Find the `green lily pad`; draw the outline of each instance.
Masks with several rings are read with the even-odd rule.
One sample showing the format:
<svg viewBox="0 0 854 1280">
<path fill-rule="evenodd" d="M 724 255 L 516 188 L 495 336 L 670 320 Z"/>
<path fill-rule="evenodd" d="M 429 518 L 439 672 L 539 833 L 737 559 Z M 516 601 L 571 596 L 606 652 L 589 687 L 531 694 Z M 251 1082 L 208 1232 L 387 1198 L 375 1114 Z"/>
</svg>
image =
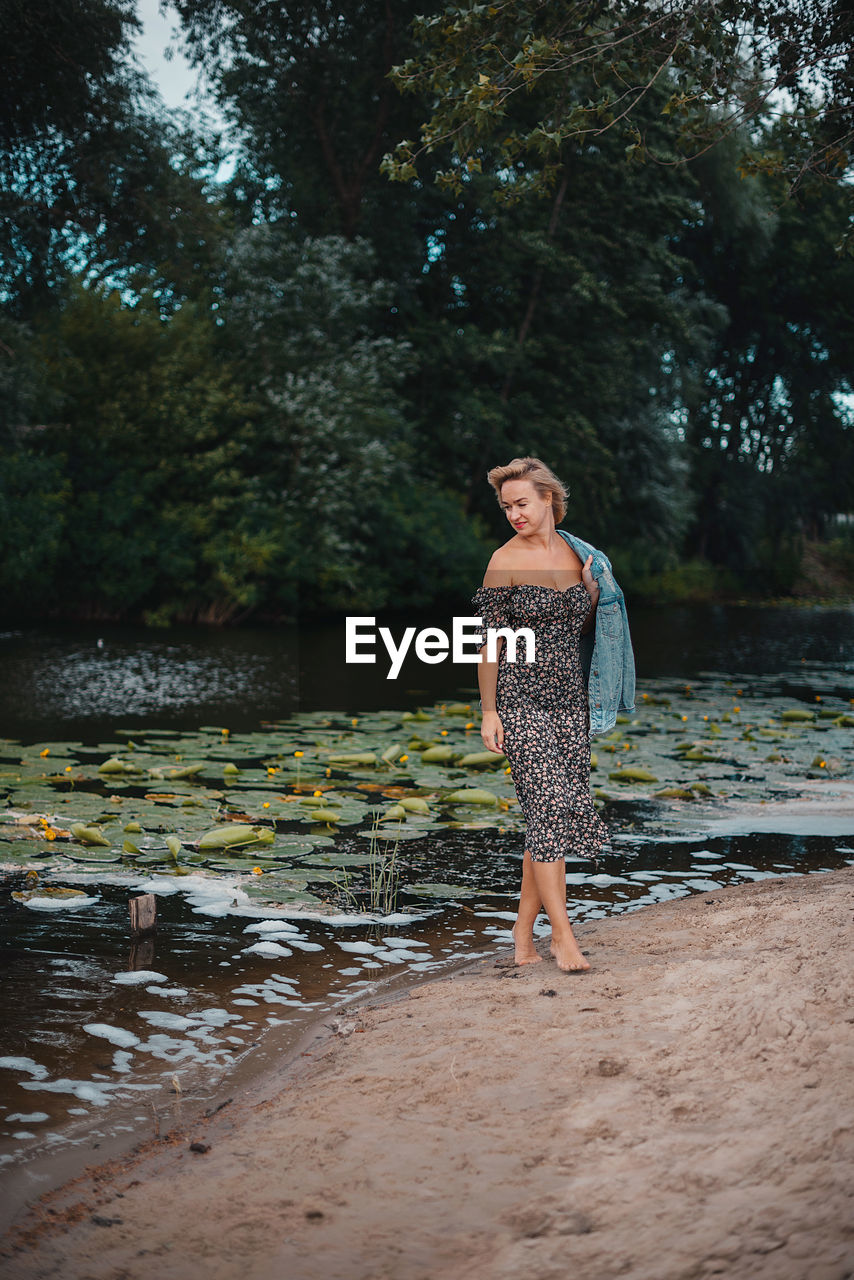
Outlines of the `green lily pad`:
<svg viewBox="0 0 854 1280">
<path fill-rule="evenodd" d="M 459 754 L 452 746 L 445 744 L 429 747 L 421 753 L 421 764 L 446 764 L 455 761 Z"/>
<path fill-rule="evenodd" d="M 647 769 L 629 766 L 618 770 L 611 771 L 608 775 L 609 779 L 622 782 L 656 782 L 660 779 Z"/>
<path fill-rule="evenodd" d="M 54 887 L 46 886 L 29 890 L 13 891 L 11 895 L 16 901 L 27 902 L 35 899 L 70 900 L 78 898 L 86 898 L 90 896 L 85 891 L 64 887 Z"/>
<path fill-rule="evenodd" d="M 235 847 L 253 844 L 272 844 L 275 839 L 275 833 L 269 828 L 254 827 L 243 824 L 234 823 L 217 827 L 205 833 L 198 842 L 198 850 L 217 849 Z"/>
<path fill-rule="evenodd" d="M 271 877 L 263 877 L 243 886 L 245 892 L 252 898 L 272 903 L 303 905 L 313 907 L 322 905 L 321 899 L 305 890 L 298 890 L 279 885 L 273 882 Z"/>
<path fill-rule="evenodd" d="M 465 788 L 454 791 L 444 798 L 444 803 L 459 804 L 497 805 L 497 797 L 493 792 L 478 788 Z"/>
<path fill-rule="evenodd" d="M 442 898 L 472 897 L 477 895 L 479 891 L 476 887 L 463 885 L 438 883 L 417 883 L 403 886 L 403 891 L 420 897 L 437 899 Z"/>
<path fill-rule="evenodd" d="M 398 804 L 407 812 L 412 813 L 426 815 L 431 813 L 428 803 L 422 797 L 412 796 L 399 798 Z"/>
<path fill-rule="evenodd" d="M 140 768 L 132 762 L 122 760 L 116 757 L 110 757 L 99 765 L 97 772 L 102 775 L 124 775 L 128 774 L 139 775 L 141 772 Z"/>
<path fill-rule="evenodd" d="M 316 867 L 342 868 L 367 866 L 374 862 L 379 860 L 367 852 L 363 853 L 340 853 L 336 851 L 312 854 L 302 859 L 300 865 L 305 868 Z"/>
<path fill-rule="evenodd" d="M 478 768 L 491 767 L 503 763 L 506 759 L 504 753 L 494 753 L 487 750 L 470 753 L 462 757 L 457 763 L 459 768 Z"/>
<path fill-rule="evenodd" d="M 109 847 L 111 846 L 111 842 L 103 833 L 99 828 L 82 824 L 83 823 L 75 822 L 70 825 L 70 830 L 75 839 L 84 844 Z"/>
</svg>

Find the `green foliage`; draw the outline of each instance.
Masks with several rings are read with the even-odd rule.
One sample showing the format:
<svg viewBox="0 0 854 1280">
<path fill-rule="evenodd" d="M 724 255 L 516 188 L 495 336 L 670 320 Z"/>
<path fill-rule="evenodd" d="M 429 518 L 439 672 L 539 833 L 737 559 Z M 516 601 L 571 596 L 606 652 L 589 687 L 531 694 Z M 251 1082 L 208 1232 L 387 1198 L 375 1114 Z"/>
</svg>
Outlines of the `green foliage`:
<svg viewBox="0 0 854 1280">
<path fill-rule="evenodd" d="M 571 487 L 566 527 L 610 550 L 620 582 L 634 593 L 675 600 L 760 586 L 776 594 L 796 588 L 803 538 L 817 538 L 833 513 L 854 510 L 852 259 L 840 255 L 850 221 L 841 175 L 846 147 L 828 131 L 831 104 L 845 117 L 848 72 L 833 73 L 824 55 L 845 27 L 837 5 L 793 44 L 802 16 L 773 5 L 755 11 L 756 30 L 788 44 L 794 111 L 774 123 L 762 117 L 757 72 L 733 59 L 740 3 L 654 11 L 676 50 L 657 78 L 661 47 L 645 4 L 614 12 L 576 0 L 508 5 L 394 6 L 178 0 L 184 33 L 235 130 L 238 170 L 224 187 L 211 182 L 219 140 L 164 112 L 127 58 L 134 13 L 118 0 L 80 0 L 73 23 L 57 0 L 14 1 L 0 19 L 16 25 L 15 54 L 0 53 L 10 90 L 0 101 L 0 250 L 0 581 L 5 611 L 221 622 L 322 612 L 430 609 L 441 599 L 465 605 L 496 542 L 511 534 L 485 478 L 489 467 L 524 452 L 542 456 Z M 807 117 L 796 49 L 815 52 L 830 96 Z M 737 101 L 750 126 L 715 141 L 715 111 Z M 429 151 L 439 182 L 416 181 L 417 149 Z M 382 166 L 379 158 L 401 138 L 415 139 Z M 701 154 L 686 162 L 700 126 L 707 130 Z"/>
<path fill-rule="evenodd" d="M 650 94 L 659 94 L 658 113 L 672 124 L 674 147 L 683 157 L 704 152 L 713 142 L 763 112 L 774 91 L 784 87 L 798 145 L 781 152 L 763 146 L 759 136 L 743 148 L 743 171 L 786 172 L 795 186 L 809 168 L 841 180 L 851 159 L 851 120 L 854 89 L 848 52 L 854 35 L 850 10 L 833 0 L 821 0 L 810 6 L 728 0 L 714 5 L 641 3 L 604 7 L 596 0 L 516 0 L 512 3 L 469 3 L 465 0 L 419 17 L 414 24 L 417 49 L 391 71 L 395 85 L 422 98 L 428 108 L 416 142 L 409 131 L 383 159 L 383 169 L 393 180 L 413 181 L 419 158 L 431 157 L 436 184 L 459 193 L 487 149 L 504 177 L 508 199 L 552 186 L 568 151 L 595 143 L 612 131 L 628 163 L 663 159 L 644 125 Z M 518 103 L 534 97 L 537 106 L 526 114 Z"/>
</svg>

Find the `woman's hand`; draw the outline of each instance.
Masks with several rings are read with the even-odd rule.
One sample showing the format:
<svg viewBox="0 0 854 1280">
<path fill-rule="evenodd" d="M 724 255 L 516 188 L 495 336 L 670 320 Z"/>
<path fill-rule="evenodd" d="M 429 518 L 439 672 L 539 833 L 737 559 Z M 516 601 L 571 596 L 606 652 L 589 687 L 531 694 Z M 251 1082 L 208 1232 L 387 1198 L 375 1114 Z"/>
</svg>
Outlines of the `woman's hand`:
<svg viewBox="0 0 854 1280">
<path fill-rule="evenodd" d="M 502 723 L 496 711 L 484 712 L 481 728 L 481 736 L 485 746 L 488 750 L 502 755 L 504 734 Z"/>
<path fill-rule="evenodd" d="M 599 595 L 599 588 L 591 569 L 593 558 L 590 554 L 582 567 L 582 580 L 595 605 Z"/>
</svg>

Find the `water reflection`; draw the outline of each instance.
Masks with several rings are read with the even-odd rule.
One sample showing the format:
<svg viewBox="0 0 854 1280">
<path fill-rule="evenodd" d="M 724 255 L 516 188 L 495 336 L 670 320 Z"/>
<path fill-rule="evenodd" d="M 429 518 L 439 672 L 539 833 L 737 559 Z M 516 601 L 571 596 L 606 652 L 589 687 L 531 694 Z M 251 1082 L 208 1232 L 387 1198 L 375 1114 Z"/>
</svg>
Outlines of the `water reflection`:
<svg viewBox="0 0 854 1280">
<path fill-rule="evenodd" d="M 216 631 L 180 626 L 166 631 L 102 624 L 38 626 L 0 631 L 0 725 L 5 734 L 25 739 L 108 736 L 117 723 L 159 724 L 174 728 L 195 728 L 204 723 L 225 724 L 236 730 L 255 729 L 262 720 L 279 719 L 299 710 L 347 711 L 406 707 L 477 690 L 476 668 L 469 664 L 424 664 L 409 656 L 397 680 L 386 679 L 388 663 L 381 652 L 375 665 L 348 666 L 344 661 L 344 614 L 320 623 Z M 667 675 L 687 679 L 702 671 L 785 676 L 796 684 L 816 664 L 822 664 L 826 688 L 829 670 L 837 670 L 839 686 L 849 688 L 854 661 L 854 607 L 819 607 L 687 605 L 666 608 L 634 607 L 630 619 L 639 678 Z M 404 625 L 451 627 L 452 614 L 436 612 L 418 617 L 376 616 L 376 626 L 388 625 L 398 637 Z M 469 605 L 462 601 L 456 612 L 466 614 Z"/>
</svg>

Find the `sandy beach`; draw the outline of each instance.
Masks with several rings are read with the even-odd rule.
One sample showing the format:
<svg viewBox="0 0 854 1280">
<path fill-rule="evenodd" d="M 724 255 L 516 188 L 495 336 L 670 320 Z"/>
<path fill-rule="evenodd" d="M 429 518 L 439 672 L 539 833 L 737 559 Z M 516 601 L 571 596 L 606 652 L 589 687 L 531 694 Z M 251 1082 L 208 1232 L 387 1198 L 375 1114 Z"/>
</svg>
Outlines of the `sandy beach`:
<svg viewBox="0 0 854 1280">
<path fill-rule="evenodd" d="M 122 1160 L 91 1169 L 32 1208 L 2 1241 L 6 1276 L 117 1280 L 152 1274 L 167 1280 L 205 1275 L 213 1280 L 414 1280 L 520 1276 L 672 1280 L 715 1275 L 790 1280 L 841 1280 L 854 1274 L 851 959 L 854 868 L 807 876 L 772 878 L 673 901 L 579 926 L 577 935 L 593 967 L 584 974 L 564 974 L 550 961 L 518 968 L 505 953 L 319 1028 L 282 1070 L 246 1089 L 217 1115 L 166 1135 Z"/>
</svg>

